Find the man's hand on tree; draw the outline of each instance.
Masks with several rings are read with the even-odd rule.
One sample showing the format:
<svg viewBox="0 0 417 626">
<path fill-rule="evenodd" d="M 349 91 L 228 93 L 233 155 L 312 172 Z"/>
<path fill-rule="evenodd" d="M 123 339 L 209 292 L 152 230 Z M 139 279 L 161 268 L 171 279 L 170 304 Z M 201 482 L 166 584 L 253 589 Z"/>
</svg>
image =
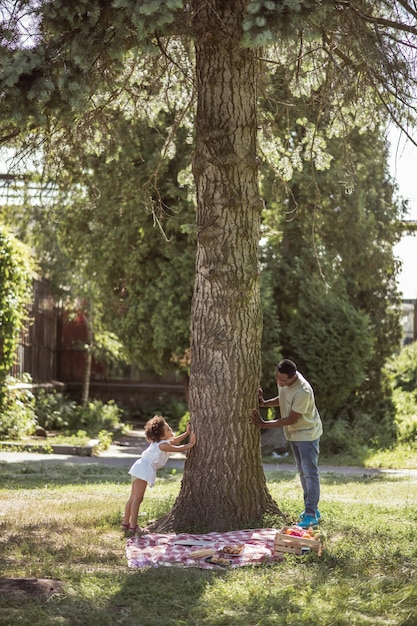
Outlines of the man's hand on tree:
<svg viewBox="0 0 417 626">
<path fill-rule="evenodd" d="M 262 427 L 263 423 L 264 423 L 258 410 L 253 408 L 251 416 L 251 420 L 254 425 L 258 427 Z"/>
</svg>

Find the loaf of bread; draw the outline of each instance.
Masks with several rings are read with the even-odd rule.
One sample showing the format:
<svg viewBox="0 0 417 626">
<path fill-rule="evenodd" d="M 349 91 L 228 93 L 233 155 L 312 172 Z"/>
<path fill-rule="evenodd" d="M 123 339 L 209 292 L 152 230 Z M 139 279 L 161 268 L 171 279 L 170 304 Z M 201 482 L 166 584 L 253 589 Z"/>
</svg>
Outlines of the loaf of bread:
<svg viewBox="0 0 417 626">
<path fill-rule="evenodd" d="M 215 555 L 216 553 L 215 549 L 209 548 L 200 548 L 202 549 L 195 550 L 191 552 L 190 553 L 190 557 L 195 559 L 199 559 Z"/>
</svg>

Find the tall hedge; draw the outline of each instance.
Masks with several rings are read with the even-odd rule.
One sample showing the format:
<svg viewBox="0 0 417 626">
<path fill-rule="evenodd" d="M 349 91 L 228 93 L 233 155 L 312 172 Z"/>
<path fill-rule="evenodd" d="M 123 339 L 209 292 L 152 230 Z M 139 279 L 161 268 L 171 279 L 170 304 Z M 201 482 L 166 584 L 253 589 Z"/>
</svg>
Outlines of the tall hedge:
<svg viewBox="0 0 417 626">
<path fill-rule="evenodd" d="M 28 315 L 28 306 L 32 291 L 32 269 L 30 256 L 26 247 L 4 228 L 0 225 L 0 410 L 1 410 L 4 398 L 4 390 L 6 378 L 14 362 L 19 338 L 19 333 Z"/>
</svg>

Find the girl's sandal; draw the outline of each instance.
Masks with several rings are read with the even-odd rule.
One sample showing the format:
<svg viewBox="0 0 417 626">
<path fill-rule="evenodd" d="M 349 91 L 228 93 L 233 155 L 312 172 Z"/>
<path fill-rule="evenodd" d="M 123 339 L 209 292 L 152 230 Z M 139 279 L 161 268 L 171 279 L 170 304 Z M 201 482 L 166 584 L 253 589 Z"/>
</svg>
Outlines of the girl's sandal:
<svg viewBox="0 0 417 626">
<path fill-rule="evenodd" d="M 137 525 L 134 527 L 129 526 L 128 530 L 132 533 L 136 533 L 136 532 L 141 530 L 139 526 Z"/>
<path fill-rule="evenodd" d="M 122 523 L 121 526 L 123 531 L 128 531 L 130 527 L 129 523 L 126 524 Z"/>
</svg>

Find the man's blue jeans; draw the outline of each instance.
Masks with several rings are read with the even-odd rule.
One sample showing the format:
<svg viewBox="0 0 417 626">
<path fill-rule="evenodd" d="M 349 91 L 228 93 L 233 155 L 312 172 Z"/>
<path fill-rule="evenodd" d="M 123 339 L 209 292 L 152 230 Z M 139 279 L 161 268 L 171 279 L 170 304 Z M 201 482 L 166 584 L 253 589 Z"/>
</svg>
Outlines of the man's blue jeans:
<svg viewBox="0 0 417 626">
<path fill-rule="evenodd" d="M 319 439 L 312 441 L 290 441 L 291 448 L 294 456 L 304 494 L 305 516 L 316 517 L 316 511 L 318 507 L 318 503 L 320 498 L 320 483 L 318 466 L 319 450 Z"/>
</svg>

